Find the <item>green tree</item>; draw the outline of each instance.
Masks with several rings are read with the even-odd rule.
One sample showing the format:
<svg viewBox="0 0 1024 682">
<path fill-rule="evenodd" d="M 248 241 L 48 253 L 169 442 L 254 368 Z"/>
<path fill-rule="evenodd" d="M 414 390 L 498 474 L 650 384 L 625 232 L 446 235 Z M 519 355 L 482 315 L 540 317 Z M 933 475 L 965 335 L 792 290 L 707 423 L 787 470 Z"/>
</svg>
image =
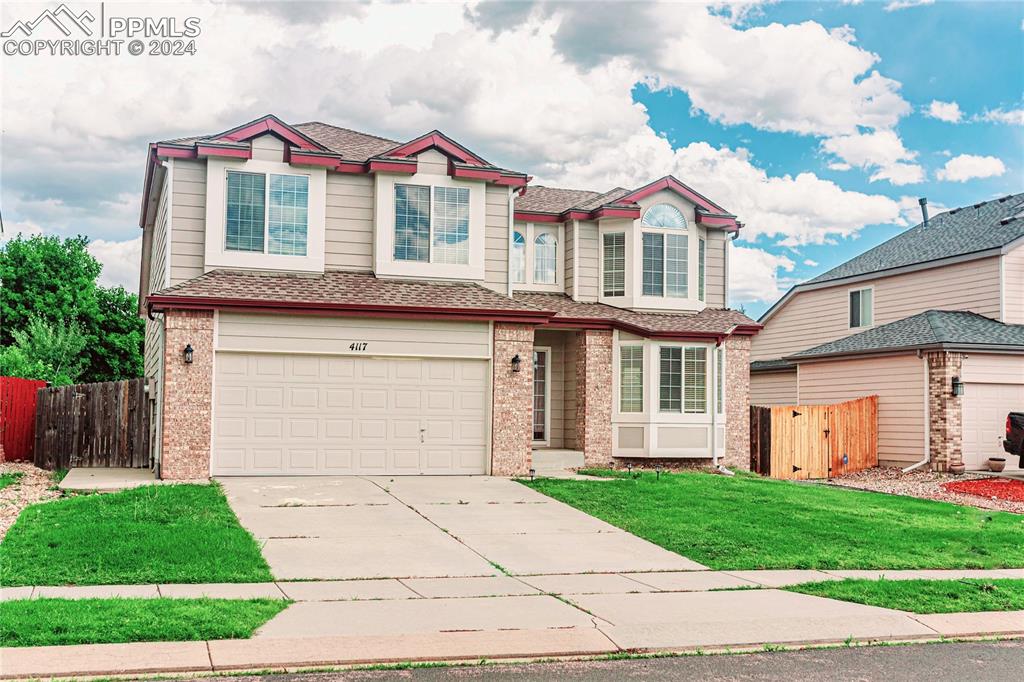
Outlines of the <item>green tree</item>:
<svg viewBox="0 0 1024 682">
<path fill-rule="evenodd" d="M 0 347 L 6 355 L 7 375 L 19 376 L 43 371 L 33 358 L 24 356 L 23 351 L 6 352 L 16 346 L 15 333 L 27 330 L 33 319 L 39 319 L 55 330 L 69 328 L 75 323 L 86 343 L 79 350 L 84 361 L 78 380 L 87 382 L 120 380 L 142 376 L 142 357 L 145 323 L 137 314 L 137 297 L 120 287 L 110 289 L 99 286 L 96 281 L 103 266 L 87 251 L 88 239 L 82 236 L 63 239 L 55 236 L 35 236 L 27 239 L 19 236 L 0 247 Z"/>
<path fill-rule="evenodd" d="M 6 346 L 0 353 L 0 375 L 44 380 L 56 385 L 66 385 L 76 383 L 82 375 L 87 360 L 82 352 L 88 341 L 77 322 L 48 322 L 39 317 L 32 317 L 24 329 L 13 331 L 13 344 Z"/>
</svg>

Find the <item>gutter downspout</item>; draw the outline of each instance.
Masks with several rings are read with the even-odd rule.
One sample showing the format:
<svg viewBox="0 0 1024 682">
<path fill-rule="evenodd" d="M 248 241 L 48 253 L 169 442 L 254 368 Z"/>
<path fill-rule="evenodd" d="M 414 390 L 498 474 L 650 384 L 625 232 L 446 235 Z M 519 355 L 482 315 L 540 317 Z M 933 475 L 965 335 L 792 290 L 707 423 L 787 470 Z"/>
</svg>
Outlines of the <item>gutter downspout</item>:
<svg viewBox="0 0 1024 682">
<path fill-rule="evenodd" d="M 713 470 L 718 473 L 728 476 L 734 476 L 735 474 L 719 462 L 717 447 L 717 392 L 720 368 L 718 361 L 718 356 L 717 349 L 721 347 L 725 337 L 731 334 L 736 327 L 736 325 L 729 329 L 726 335 L 717 339 L 715 345 L 715 350 L 712 363 L 713 373 L 711 417 L 711 437 L 712 463 Z M 723 384 L 723 394 L 725 389 Z"/>
<path fill-rule="evenodd" d="M 516 190 L 509 188 L 508 208 L 507 265 L 506 269 L 507 285 L 507 296 L 511 299 L 513 296 L 512 265 L 512 261 L 514 245 L 514 205 Z"/>
<path fill-rule="evenodd" d="M 923 351 L 919 349 L 916 356 L 924 362 L 924 422 L 925 428 L 924 457 L 922 460 L 902 469 L 903 473 L 911 472 L 930 463 L 930 416 L 929 393 L 929 371 L 927 359 L 924 356 Z"/>
</svg>

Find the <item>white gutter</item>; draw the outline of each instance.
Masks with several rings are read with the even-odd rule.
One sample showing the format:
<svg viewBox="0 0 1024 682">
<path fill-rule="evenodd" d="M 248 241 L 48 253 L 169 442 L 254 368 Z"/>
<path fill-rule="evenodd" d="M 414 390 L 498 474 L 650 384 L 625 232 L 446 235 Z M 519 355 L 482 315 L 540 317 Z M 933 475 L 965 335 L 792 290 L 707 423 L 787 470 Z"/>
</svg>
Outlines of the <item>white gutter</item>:
<svg viewBox="0 0 1024 682">
<path fill-rule="evenodd" d="M 906 473 L 917 469 L 930 463 L 930 429 L 929 382 L 929 371 L 928 362 L 922 351 L 918 350 L 917 355 L 923 361 L 924 376 L 924 458 L 918 462 L 902 469 L 902 472 Z"/>
<path fill-rule="evenodd" d="M 508 238 L 507 261 L 506 275 L 507 279 L 507 294 L 509 298 L 513 298 L 512 264 L 512 260 L 514 245 L 514 212 L 515 190 L 509 187 L 508 212 Z"/>
</svg>

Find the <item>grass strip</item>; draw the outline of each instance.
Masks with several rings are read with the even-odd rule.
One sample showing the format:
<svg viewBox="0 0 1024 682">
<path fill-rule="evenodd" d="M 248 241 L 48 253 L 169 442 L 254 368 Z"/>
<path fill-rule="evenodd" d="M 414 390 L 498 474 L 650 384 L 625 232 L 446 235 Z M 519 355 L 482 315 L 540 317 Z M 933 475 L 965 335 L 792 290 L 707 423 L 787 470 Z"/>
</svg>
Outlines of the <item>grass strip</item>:
<svg viewBox="0 0 1024 682">
<path fill-rule="evenodd" d="M 790 591 L 811 595 L 922 614 L 1024 610 L 1024 580 L 1015 579 L 909 580 L 881 580 L 847 579 L 849 580 L 807 583 L 785 588 Z"/>
</svg>

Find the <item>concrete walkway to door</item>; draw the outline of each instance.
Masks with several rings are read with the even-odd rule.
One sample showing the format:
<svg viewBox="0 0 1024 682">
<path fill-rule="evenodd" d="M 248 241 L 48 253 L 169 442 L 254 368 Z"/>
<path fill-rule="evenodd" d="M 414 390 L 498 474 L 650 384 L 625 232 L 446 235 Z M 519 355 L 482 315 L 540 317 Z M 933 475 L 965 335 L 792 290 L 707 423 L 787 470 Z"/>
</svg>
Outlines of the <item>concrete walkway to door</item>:
<svg viewBox="0 0 1024 682">
<path fill-rule="evenodd" d="M 704 570 L 704 566 L 668 551 L 508 479 L 489 477 L 249 477 L 220 479 L 239 521 L 263 543 L 263 552 L 275 577 L 280 580 L 383 578 L 429 578 L 479 576 Z"/>
</svg>

